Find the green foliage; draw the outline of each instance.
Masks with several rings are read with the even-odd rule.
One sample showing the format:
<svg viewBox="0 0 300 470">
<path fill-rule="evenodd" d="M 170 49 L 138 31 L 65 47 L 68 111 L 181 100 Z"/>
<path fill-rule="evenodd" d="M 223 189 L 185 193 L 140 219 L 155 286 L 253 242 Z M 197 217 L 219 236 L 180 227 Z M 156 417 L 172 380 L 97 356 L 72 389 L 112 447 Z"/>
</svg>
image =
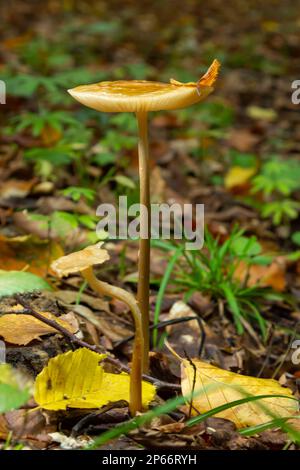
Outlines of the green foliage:
<svg viewBox="0 0 300 470">
<path fill-rule="evenodd" d="M 29 398 L 29 394 L 27 390 L 20 390 L 20 389 L 7 384 L 0 383 L 0 413 L 4 413 L 18 408 L 22 406 Z"/>
<path fill-rule="evenodd" d="M 0 297 L 9 296 L 13 295 L 17 293 L 32 292 L 36 290 L 51 290 L 49 284 L 37 275 L 28 272 L 14 271 L 0 271 Z"/>
<path fill-rule="evenodd" d="M 176 397 L 169 400 L 162 405 L 158 406 L 147 412 L 115 427 L 105 432 L 94 440 L 93 444 L 89 445 L 86 449 L 90 450 L 98 448 L 110 441 L 128 433 L 152 421 L 155 417 L 167 414 L 177 409 L 182 405 L 191 399 L 190 395 L 185 397 Z M 245 403 L 258 401 L 267 398 L 275 398 L 279 395 L 260 395 L 254 396 L 250 395 L 238 400 L 236 400 L 214 408 L 211 410 L 196 417 L 191 418 L 187 421 L 186 426 L 191 427 L 204 421 L 208 418 L 228 409 L 230 409 Z M 266 426 L 265 429 L 280 427 L 284 431 L 289 433 L 289 435 L 293 442 L 300 442 L 300 433 L 291 426 L 287 425 L 285 418 L 274 418 L 271 423 L 264 425 L 260 425 L 261 427 Z M 247 435 L 247 428 L 239 431 L 242 435 Z M 205 393 L 205 391 L 197 392 L 193 394 L 194 397 Z M 257 426 L 257 431 L 260 431 L 259 426 Z M 281 395 L 279 397 L 285 397 L 287 396 Z"/>
<path fill-rule="evenodd" d="M 293 243 L 297 244 L 295 245 L 300 245 L 300 231 L 297 231 L 292 234 L 292 239 Z"/>
<path fill-rule="evenodd" d="M 204 248 L 200 251 L 196 250 L 185 251 L 182 247 L 175 247 L 171 243 L 161 242 L 154 244 L 168 251 L 175 251 L 166 270 L 164 280 L 160 283 L 159 299 L 162 290 L 166 288 L 166 276 L 171 274 L 169 268 L 174 266 L 174 257 L 176 261 L 176 268 L 173 273 L 174 283 L 186 288 L 186 298 L 188 299 L 193 292 L 198 291 L 209 294 L 216 300 L 220 299 L 226 302 L 228 309 L 232 315 L 238 333 L 243 334 L 245 320 L 257 323 L 264 339 L 266 335 L 266 323 L 260 312 L 260 300 L 268 298 L 271 289 L 256 287 L 246 287 L 247 271 L 243 282 L 234 278 L 235 271 L 242 260 L 248 267 L 254 264 L 268 264 L 272 261 L 272 257 L 262 255 L 260 245 L 255 237 L 244 237 L 242 230 L 234 229 L 232 233 L 222 245 L 218 238 L 214 239 L 210 233 L 206 231 Z M 158 321 L 159 309 L 156 309 L 156 321 Z"/>
<path fill-rule="evenodd" d="M 259 205 L 262 217 L 271 219 L 274 225 L 278 225 L 284 222 L 287 222 L 298 217 L 300 207 L 300 203 L 290 198 L 294 192 L 300 189 L 300 164 L 298 160 L 290 158 L 284 160 L 274 155 L 271 160 L 264 163 L 261 168 L 260 172 L 252 180 L 252 194 L 260 192 L 265 199 L 263 203 Z"/>
<path fill-rule="evenodd" d="M 283 160 L 270 156 L 271 160 L 264 163 L 259 174 L 252 179 L 253 189 L 252 188 L 253 193 L 262 192 L 265 196 L 269 196 L 274 193 L 278 193 L 284 196 L 290 196 L 292 192 L 300 188 L 300 165 L 299 161 L 293 159 Z"/>
<path fill-rule="evenodd" d="M 228 152 L 229 162 L 230 160 L 230 166 L 238 166 L 244 168 L 252 168 L 256 166 L 257 161 L 257 157 L 255 154 L 243 152 L 240 152 L 236 150 L 232 149 Z"/>
<path fill-rule="evenodd" d="M 234 112 L 232 108 L 227 103 L 220 101 L 204 101 L 197 109 L 191 108 L 187 108 L 179 111 L 178 113 L 180 118 L 184 123 L 188 123 L 189 121 L 193 120 L 193 122 L 198 121 L 207 125 L 212 129 L 223 129 L 228 127 L 233 124 L 234 118 Z"/>
<path fill-rule="evenodd" d="M 19 132 L 25 129 L 29 128 L 31 131 L 33 136 L 37 137 L 40 136 L 45 127 L 49 126 L 59 132 L 62 132 L 66 125 L 70 126 L 74 126 L 78 127 L 78 121 L 74 119 L 70 113 L 63 111 L 53 111 L 43 110 L 37 113 L 30 113 L 22 114 L 13 120 L 17 123 L 16 127 L 16 131 Z"/>
<path fill-rule="evenodd" d="M 24 151 L 24 158 L 32 161 L 36 163 L 40 161 L 45 161 L 49 163 L 54 166 L 62 166 L 70 164 L 76 155 L 74 149 L 67 145 L 57 145 L 50 148 L 41 147 L 37 147 Z"/>
<path fill-rule="evenodd" d="M 300 208 L 300 203 L 296 201 L 289 199 L 281 200 L 266 203 L 262 206 L 261 211 L 261 216 L 267 218 L 271 218 L 274 225 L 279 225 L 286 220 L 296 219 L 298 216 Z"/>
<path fill-rule="evenodd" d="M 77 202 L 82 198 L 86 199 L 86 201 L 91 202 L 93 202 L 96 194 L 95 190 L 83 187 L 79 187 L 78 186 L 74 187 L 68 187 L 61 191 L 61 192 L 64 196 L 68 197 L 74 201 L 75 202 Z"/>
<path fill-rule="evenodd" d="M 8 364 L 0 364 L 0 413 L 4 413 L 18 408 L 27 402 L 30 396 L 28 388 L 23 386 L 21 387 L 19 383 L 20 381 L 14 369 Z"/>
<path fill-rule="evenodd" d="M 65 240 L 66 236 L 71 234 L 78 230 L 80 227 L 84 227 L 94 233 L 98 220 L 97 216 L 87 214 L 83 214 L 71 213 L 63 211 L 54 211 L 49 215 L 33 214 L 35 213 L 28 214 L 28 218 L 33 221 L 37 223 L 41 230 L 48 231 L 54 235 L 61 240 Z M 93 237 L 95 243 L 98 239 L 96 236 L 95 240 Z"/>
</svg>

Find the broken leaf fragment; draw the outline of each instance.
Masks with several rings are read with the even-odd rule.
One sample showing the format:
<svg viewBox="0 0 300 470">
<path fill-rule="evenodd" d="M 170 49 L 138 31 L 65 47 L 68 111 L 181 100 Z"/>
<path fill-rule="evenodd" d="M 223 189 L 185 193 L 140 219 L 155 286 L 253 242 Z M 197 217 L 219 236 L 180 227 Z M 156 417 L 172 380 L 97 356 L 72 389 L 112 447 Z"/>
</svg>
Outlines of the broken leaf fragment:
<svg viewBox="0 0 300 470">
<path fill-rule="evenodd" d="M 217 407 L 246 397 L 250 395 L 254 396 L 261 395 L 281 395 L 284 397 L 272 397 L 245 403 L 223 411 L 215 415 L 217 417 L 228 419 L 234 422 L 238 428 L 266 423 L 275 417 L 285 417 L 294 415 L 299 411 L 298 402 L 293 396 L 290 390 L 281 386 L 276 380 L 270 379 L 265 379 L 241 375 L 225 370 L 221 369 L 203 361 L 196 359 L 192 359 L 192 364 L 188 360 L 182 359 L 182 378 L 181 385 L 183 395 L 188 396 L 193 392 L 192 409 L 192 414 L 195 415 L 209 411 Z M 195 378 L 195 386 L 193 391 L 194 376 Z"/>
<path fill-rule="evenodd" d="M 34 398 L 38 405 L 42 408 L 49 410 L 64 410 L 67 408 L 98 408 L 103 406 L 110 402 L 125 400 L 129 403 L 129 388 L 130 378 L 128 374 L 114 374 L 105 372 L 101 365 L 101 361 L 105 358 L 105 356 L 89 350 L 85 348 L 80 349 L 61 354 L 49 360 L 48 364 L 36 378 Z M 155 387 L 149 383 L 143 382 L 142 386 L 143 400 L 143 405 L 145 409 L 155 396 Z"/>
</svg>

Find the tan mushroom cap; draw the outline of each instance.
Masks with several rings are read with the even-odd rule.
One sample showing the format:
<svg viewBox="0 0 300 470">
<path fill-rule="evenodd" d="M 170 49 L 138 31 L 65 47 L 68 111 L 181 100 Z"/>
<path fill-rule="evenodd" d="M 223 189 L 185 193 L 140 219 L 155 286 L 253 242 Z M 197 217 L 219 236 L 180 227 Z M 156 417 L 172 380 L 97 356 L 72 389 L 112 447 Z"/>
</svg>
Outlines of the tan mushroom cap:
<svg viewBox="0 0 300 470">
<path fill-rule="evenodd" d="M 215 59 L 205 75 L 196 82 L 182 83 L 172 79 L 167 83 L 140 80 L 103 82 L 89 85 L 82 85 L 67 91 L 79 102 L 91 108 L 104 112 L 134 112 L 166 110 L 172 110 L 186 107 L 201 101 L 213 91 L 212 85 L 216 80 L 220 66 L 219 62 Z"/>
<path fill-rule="evenodd" d="M 104 242 L 101 242 L 96 244 L 83 249 L 83 250 L 76 252 L 70 254 L 62 257 L 54 261 L 51 265 L 51 267 L 56 274 L 60 277 L 66 276 L 72 273 L 80 272 L 84 270 L 97 264 L 102 264 L 110 258 L 108 253 L 106 249 L 100 249 Z"/>
</svg>

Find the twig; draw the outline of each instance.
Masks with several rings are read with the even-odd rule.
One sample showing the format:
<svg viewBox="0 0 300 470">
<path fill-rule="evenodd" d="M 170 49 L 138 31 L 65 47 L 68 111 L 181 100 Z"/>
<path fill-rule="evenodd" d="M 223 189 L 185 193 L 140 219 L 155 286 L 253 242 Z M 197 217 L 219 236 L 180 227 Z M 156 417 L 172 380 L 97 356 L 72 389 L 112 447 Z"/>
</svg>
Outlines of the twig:
<svg viewBox="0 0 300 470">
<path fill-rule="evenodd" d="M 204 346 L 206 338 L 206 334 L 203 326 L 202 319 L 198 316 L 187 316 L 189 317 L 185 317 L 174 319 L 163 321 L 157 324 L 158 325 L 153 325 L 149 326 L 150 330 L 156 329 L 160 329 L 167 326 L 185 322 L 196 320 L 198 324 L 201 331 L 201 338 L 199 346 L 198 353 L 199 359 L 202 355 Z M 116 342 L 114 346 L 116 348 L 134 339 L 134 335 L 131 335 L 121 340 Z"/>
<path fill-rule="evenodd" d="M 84 347 L 94 352 L 97 352 L 103 354 L 103 350 L 96 345 L 92 345 L 83 341 L 75 336 L 75 335 L 55 321 L 45 317 L 30 305 L 20 296 L 16 293 L 15 298 L 19 304 L 23 306 L 25 310 L 17 313 L 28 314 L 32 315 L 39 320 L 55 329 L 70 340 L 72 343 L 76 344 L 81 347 Z M 143 374 L 143 379 L 155 385 L 155 387 L 160 389 L 165 388 L 176 390 L 181 390 L 180 385 L 168 383 L 155 378 L 148 375 Z M 125 372 L 130 373 L 130 368 L 118 360 L 108 355 L 104 360 L 117 367 L 121 370 Z"/>
</svg>

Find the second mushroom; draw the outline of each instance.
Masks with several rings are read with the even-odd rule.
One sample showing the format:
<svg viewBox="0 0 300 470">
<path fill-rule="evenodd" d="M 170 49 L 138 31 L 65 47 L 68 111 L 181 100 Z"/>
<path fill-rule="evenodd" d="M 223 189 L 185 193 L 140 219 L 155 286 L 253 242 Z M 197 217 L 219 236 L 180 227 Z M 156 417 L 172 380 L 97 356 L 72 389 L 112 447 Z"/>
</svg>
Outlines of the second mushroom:
<svg viewBox="0 0 300 470">
<path fill-rule="evenodd" d="M 133 295 L 123 289 L 100 280 L 94 275 L 93 265 L 101 264 L 109 259 L 109 255 L 106 249 L 102 248 L 103 243 L 100 243 L 62 257 L 54 261 L 51 265 L 51 267 L 59 277 L 67 276 L 72 273 L 80 272 L 83 277 L 94 291 L 101 295 L 105 295 L 123 301 L 129 308 L 132 314 L 135 325 L 135 337 L 132 360 L 130 379 L 130 399 L 129 408 L 132 416 L 142 409 L 142 360 L 143 344 L 142 323 L 141 314 L 135 299 Z"/>
</svg>

